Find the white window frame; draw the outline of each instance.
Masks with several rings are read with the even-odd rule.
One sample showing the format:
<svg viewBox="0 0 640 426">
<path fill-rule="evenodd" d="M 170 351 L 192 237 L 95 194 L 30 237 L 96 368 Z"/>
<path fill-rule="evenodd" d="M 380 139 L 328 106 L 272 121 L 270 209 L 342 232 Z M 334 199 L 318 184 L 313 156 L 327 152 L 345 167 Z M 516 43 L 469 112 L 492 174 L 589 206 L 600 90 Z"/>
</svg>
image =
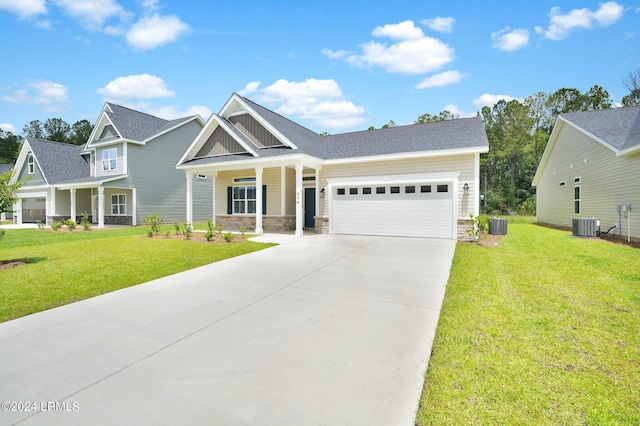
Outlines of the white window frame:
<svg viewBox="0 0 640 426">
<path fill-rule="evenodd" d="M 257 189 L 255 184 L 251 185 L 233 185 L 232 197 L 233 213 L 235 215 L 255 215 L 256 213 L 257 193 Z M 254 198 L 248 198 L 250 188 L 254 188 L 253 189 Z M 241 191 L 244 193 L 244 197 L 237 197 Z M 249 208 L 253 205 L 253 211 Z M 238 207 L 242 206 L 242 209 L 238 208 Z"/>
<path fill-rule="evenodd" d="M 117 169 L 117 148 L 109 148 L 102 151 L 102 171 L 111 171 Z M 115 155 L 111 155 L 115 152 Z"/>
<path fill-rule="evenodd" d="M 125 216 L 127 211 L 126 206 L 126 194 L 123 193 L 111 194 L 111 216 Z M 114 207 L 118 208 L 117 209 L 117 213 L 114 213 Z M 123 197 L 122 204 L 120 201 L 120 197 Z M 116 203 L 114 203 L 114 197 L 116 197 Z"/>
<path fill-rule="evenodd" d="M 33 155 L 30 151 L 30 153 L 28 153 L 27 163 L 28 169 L 28 173 L 29 175 L 33 175 L 35 172 L 35 160 Z"/>
<path fill-rule="evenodd" d="M 573 197 L 573 206 L 574 214 L 578 216 L 581 212 L 581 197 L 582 193 L 581 189 L 581 185 L 576 185 L 574 186 Z M 576 187 L 578 190 L 578 196 L 576 199 Z M 576 213 L 576 203 L 579 203 L 577 204 L 578 208 Z"/>
</svg>

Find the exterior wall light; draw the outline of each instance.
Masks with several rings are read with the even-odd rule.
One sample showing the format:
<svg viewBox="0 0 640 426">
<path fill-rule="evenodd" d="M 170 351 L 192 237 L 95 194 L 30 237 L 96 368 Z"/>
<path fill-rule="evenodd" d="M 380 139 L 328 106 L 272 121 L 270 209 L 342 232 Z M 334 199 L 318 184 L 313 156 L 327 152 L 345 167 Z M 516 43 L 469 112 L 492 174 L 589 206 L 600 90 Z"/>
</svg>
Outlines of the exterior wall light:
<svg viewBox="0 0 640 426">
<path fill-rule="evenodd" d="M 469 188 L 470 188 L 468 183 L 465 182 L 463 186 L 463 193 L 464 195 L 468 195 L 469 193 Z"/>
</svg>

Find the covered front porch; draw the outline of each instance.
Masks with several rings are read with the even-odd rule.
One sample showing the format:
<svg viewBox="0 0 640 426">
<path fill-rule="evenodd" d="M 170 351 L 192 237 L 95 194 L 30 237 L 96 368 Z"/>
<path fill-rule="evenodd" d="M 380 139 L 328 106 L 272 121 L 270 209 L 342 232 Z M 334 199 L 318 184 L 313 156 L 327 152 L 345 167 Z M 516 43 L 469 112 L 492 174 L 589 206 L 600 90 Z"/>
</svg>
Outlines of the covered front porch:
<svg viewBox="0 0 640 426">
<path fill-rule="evenodd" d="M 256 233 L 294 231 L 296 236 L 302 237 L 304 229 L 322 232 L 322 228 L 316 225 L 320 216 L 320 201 L 323 194 L 320 184 L 321 161 L 309 156 L 290 156 L 291 158 L 241 160 L 232 162 L 205 164 L 192 167 L 184 166 L 187 182 L 187 222 L 193 223 L 193 204 L 199 200 L 193 200 L 193 180 L 206 176 L 213 178 L 213 203 L 210 217 L 216 225 L 221 225 L 228 230 L 238 230 L 244 228 Z"/>
</svg>

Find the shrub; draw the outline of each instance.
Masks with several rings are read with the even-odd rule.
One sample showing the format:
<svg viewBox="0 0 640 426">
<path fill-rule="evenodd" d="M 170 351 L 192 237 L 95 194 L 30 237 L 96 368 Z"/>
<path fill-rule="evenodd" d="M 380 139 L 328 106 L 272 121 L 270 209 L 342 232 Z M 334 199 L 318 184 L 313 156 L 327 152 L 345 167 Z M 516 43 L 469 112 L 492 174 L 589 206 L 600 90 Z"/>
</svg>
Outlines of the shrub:
<svg viewBox="0 0 640 426">
<path fill-rule="evenodd" d="M 233 234 L 230 232 L 228 232 L 224 234 L 223 237 L 226 242 L 229 243 L 233 241 Z"/>
<path fill-rule="evenodd" d="M 91 228 L 91 223 L 89 219 L 89 214 L 85 211 L 84 210 L 81 214 L 81 220 L 80 224 L 84 229 L 85 230 L 89 230 L 90 226 Z"/>
<path fill-rule="evenodd" d="M 70 219 L 65 220 L 64 223 L 70 231 L 73 231 L 77 226 L 77 225 L 76 221 L 70 218 Z"/>
<path fill-rule="evenodd" d="M 175 230 L 175 234 L 178 235 L 181 233 L 181 224 L 178 222 L 174 222 L 173 225 Z"/>
<path fill-rule="evenodd" d="M 54 221 L 52 224 L 52 229 L 55 231 L 57 231 L 63 226 L 63 222 L 59 221 Z"/>
<path fill-rule="evenodd" d="M 143 221 L 147 227 L 147 233 L 149 237 L 153 237 L 155 235 L 160 235 L 160 226 L 164 223 L 159 213 L 157 213 L 143 219 Z"/>
<path fill-rule="evenodd" d="M 190 223 L 186 223 L 184 226 L 183 234 L 187 240 L 190 240 L 192 234 L 192 230 L 193 230 L 192 226 Z"/>
<path fill-rule="evenodd" d="M 480 215 L 476 217 L 478 221 L 479 230 L 482 231 L 488 231 L 488 223 L 489 219 L 488 215 Z"/>
<path fill-rule="evenodd" d="M 247 228 L 245 226 L 241 226 L 240 229 L 241 235 L 244 237 L 247 231 Z"/>
<path fill-rule="evenodd" d="M 169 238 L 171 234 L 170 230 L 166 230 L 164 234 L 165 238 Z"/>
<path fill-rule="evenodd" d="M 205 237 L 208 242 L 210 242 L 212 238 L 213 238 L 215 234 L 211 231 L 209 230 L 205 233 Z"/>
<path fill-rule="evenodd" d="M 37 224 L 38 229 L 43 229 L 45 227 L 45 223 L 41 221 L 40 220 Z"/>
<path fill-rule="evenodd" d="M 475 243 L 479 240 L 480 232 L 480 221 L 478 216 L 474 216 L 473 214 L 468 215 L 470 216 L 471 222 L 469 227 L 466 231 L 467 235 L 468 235 L 472 238 Z"/>
</svg>

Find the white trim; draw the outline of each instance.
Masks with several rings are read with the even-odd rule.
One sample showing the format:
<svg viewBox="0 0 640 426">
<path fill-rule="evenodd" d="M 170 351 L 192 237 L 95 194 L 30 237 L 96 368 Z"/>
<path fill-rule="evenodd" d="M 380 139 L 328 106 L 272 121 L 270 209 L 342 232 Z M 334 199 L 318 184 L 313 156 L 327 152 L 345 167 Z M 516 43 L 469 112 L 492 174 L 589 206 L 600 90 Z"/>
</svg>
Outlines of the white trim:
<svg viewBox="0 0 640 426">
<path fill-rule="evenodd" d="M 118 163 L 117 159 L 118 155 L 118 150 L 117 147 L 101 149 L 101 165 L 100 172 L 110 172 L 118 170 Z M 113 159 L 110 155 L 112 151 L 115 151 L 115 156 Z M 112 163 L 115 159 L 115 167 L 111 167 Z M 105 169 L 105 161 L 107 162 L 107 169 Z M 105 157 L 105 152 L 107 155 L 106 160 Z"/>
<path fill-rule="evenodd" d="M 111 199 L 110 206 L 111 207 L 110 212 L 110 216 L 127 216 L 127 206 L 126 193 L 112 193 L 114 194 L 110 194 Z M 124 208 L 124 213 L 113 213 L 113 207 L 116 206 L 121 206 L 122 204 L 118 202 L 114 204 L 113 201 L 113 196 L 117 197 L 116 201 L 119 201 L 119 196 L 124 196 Z"/>
<path fill-rule="evenodd" d="M 573 201 L 572 205 L 573 209 L 573 215 L 578 215 L 582 214 L 582 195 L 581 184 L 576 184 L 578 185 L 574 185 L 573 198 L 572 196 Z M 579 204 L 579 212 L 575 212 L 575 204 L 576 200 Z M 575 188 L 579 188 L 579 197 L 575 198 Z"/>
<path fill-rule="evenodd" d="M 137 224 L 137 219 L 136 221 L 137 213 L 137 192 L 136 188 L 131 188 L 132 194 L 132 198 L 131 203 L 132 201 L 132 226 L 136 226 Z"/>
<path fill-rule="evenodd" d="M 35 171 L 35 157 L 33 153 L 34 152 L 30 152 L 28 153 L 27 154 L 27 174 L 30 175 L 34 175 Z"/>
<path fill-rule="evenodd" d="M 27 158 L 28 153 L 31 152 L 41 174 L 47 186 L 49 183 L 47 178 L 41 166 L 40 165 L 37 157 L 34 153 L 32 148 L 28 142 L 29 141 L 25 138 L 22 145 L 19 155 L 14 166 L 15 173 L 14 173 L 10 180 L 10 184 L 15 184 L 17 181 L 20 173 L 25 165 Z"/>
<path fill-rule="evenodd" d="M 196 165 L 182 164 L 175 167 L 180 170 L 189 170 L 195 173 L 205 173 L 213 171 L 230 171 L 250 169 L 260 166 L 267 168 L 273 167 L 284 166 L 294 167 L 297 162 L 301 161 L 310 168 L 321 167 L 323 163 L 321 159 L 304 154 L 294 154 L 290 155 L 273 157 L 266 157 L 250 158 L 246 160 L 242 160 L 227 162 L 222 162 Z"/>
<path fill-rule="evenodd" d="M 193 174 L 189 172 L 186 172 L 186 205 L 187 203 L 186 220 L 187 224 L 193 224 Z"/>
<path fill-rule="evenodd" d="M 125 142 L 123 142 L 123 147 L 122 166 L 122 172 L 124 173 L 128 173 L 128 144 L 125 140 Z"/>
<path fill-rule="evenodd" d="M 262 236 L 263 230 L 263 225 L 262 220 L 263 214 L 262 210 L 263 198 L 262 188 L 263 176 L 263 167 L 256 167 L 255 169 L 256 181 L 255 179 L 256 191 L 256 205 L 255 218 L 255 233 Z"/>
<path fill-rule="evenodd" d="M 81 182 L 70 184 L 63 184 L 53 185 L 53 188 L 61 190 L 67 190 L 73 188 L 78 189 L 95 188 L 107 183 L 118 180 L 128 178 L 128 174 L 109 177 L 105 177 L 105 179 L 98 180 L 91 182 Z"/>
<path fill-rule="evenodd" d="M 323 162 L 324 165 L 330 165 L 356 163 L 379 161 L 390 161 L 407 159 L 424 158 L 458 155 L 482 153 L 488 152 L 488 147 L 472 147 L 468 148 L 461 148 L 437 150 L 400 153 L 358 157 L 353 157 L 338 159 L 330 159 Z"/>
<path fill-rule="evenodd" d="M 286 167 L 284 166 L 280 166 L 281 172 L 280 181 L 281 179 L 281 203 L 280 208 L 281 212 L 281 216 L 285 216 L 286 214 Z"/>
<path fill-rule="evenodd" d="M 295 188 L 296 198 L 295 197 L 296 207 L 295 211 L 296 219 L 296 225 L 295 234 L 298 238 L 303 236 L 303 228 L 304 224 L 303 217 L 303 208 L 302 203 L 303 193 L 302 177 L 303 169 L 303 165 L 302 161 L 298 161 L 295 165 L 296 175 L 296 190 Z"/>
<path fill-rule="evenodd" d="M 474 178 L 473 182 L 474 198 L 474 216 L 478 216 L 480 213 L 480 154 L 476 153 L 474 156 Z"/>
</svg>

